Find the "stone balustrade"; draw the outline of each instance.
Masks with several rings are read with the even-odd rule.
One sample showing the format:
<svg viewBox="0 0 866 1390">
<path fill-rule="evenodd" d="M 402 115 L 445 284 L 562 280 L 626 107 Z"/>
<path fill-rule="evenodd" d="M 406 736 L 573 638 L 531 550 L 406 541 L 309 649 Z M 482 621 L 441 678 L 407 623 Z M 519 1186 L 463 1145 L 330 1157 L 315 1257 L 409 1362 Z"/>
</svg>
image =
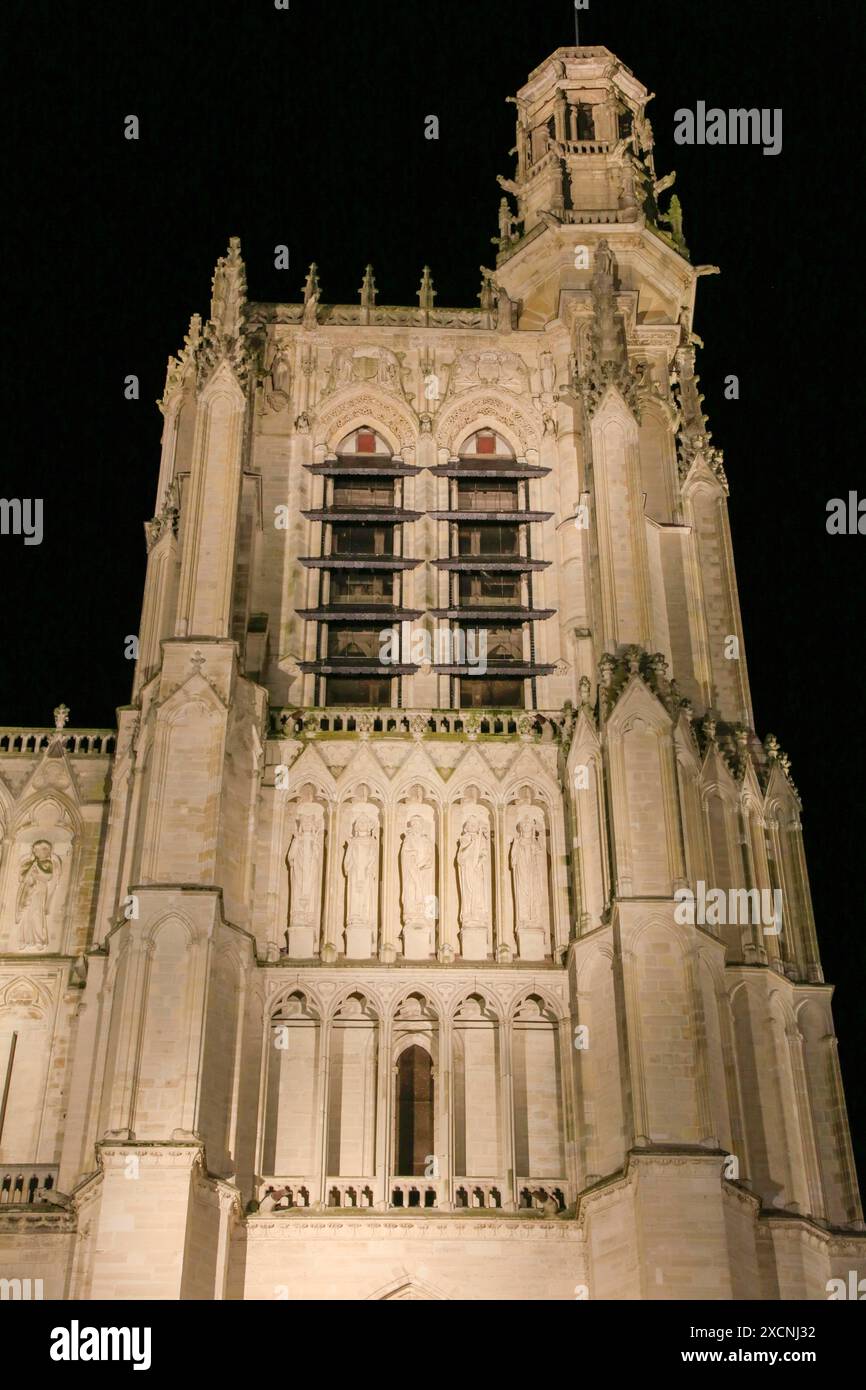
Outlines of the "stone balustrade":
<svg viewBox="0 0 866 1390">
<path fill-rule="evenodd" d="M 0 1205 L 36 1205 L 42 1202 L 53 1202 L 59 1170 L 59 1165 L 19 1164 L 0 1164 Z"/>
<path fill-rule="evenodd" d="M 515 1205 L 509 1180 L 504 1176 L 436 1178 L 393 1176 L 387 1180 L 387 1203 L 379 1201 L 380 1181 L 375 1175 L 352 1177 L 331 1176 L 326 1179 L 324 1203 L 320 1202 L 321 1178 L 308 1176 L 263 1177 L 257 1187 L 262 1212 L 313 1209 L 368 1210 L 381 1209 L 384 1204 L 391 1210 L 425 1210 L 450 1211 L 483 1210 L 515 1213 Z M 516 1210 L 521 1211 L 543 1211 L 551 1199 L 560 1212 L 572 1201 L 571 1186 L 566 1178 L 518 1178 Z"/>
<path fill-rule="evenodd" d="M 113 755 L 116 744 L 116 732 L 108 729 L 83 729 L 79 730 L 48 728 L 0 727 L 0 754 L 20 754 L 33 755 L 41 753 L 57 740 L 67 753 L 78 756 L 86 755 L 99 756 Z"/>
<path fill-rule="evenodd" d="M 480 737 L 516 738 L 553 742 L 559 735 L 562 718 L 562 711 L 537 711 L 520 709 L 472 710 L 435 710 L 351 707 L 347 708 L 287 708 L 271 710 L 271 730 L 274 737 L 315 737 L 321 734 L 355 734 L 364 737 L 415 737 L 455 736 L 473 739 Z"/>
</svg>

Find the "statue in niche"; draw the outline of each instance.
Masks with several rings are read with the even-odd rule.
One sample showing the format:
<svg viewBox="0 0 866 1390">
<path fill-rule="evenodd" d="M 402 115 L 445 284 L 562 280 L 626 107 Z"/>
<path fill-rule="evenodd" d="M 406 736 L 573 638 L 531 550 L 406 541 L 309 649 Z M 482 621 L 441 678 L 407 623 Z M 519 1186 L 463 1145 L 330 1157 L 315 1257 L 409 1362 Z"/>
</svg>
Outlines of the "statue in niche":
<svg viewBox="0 0 866 1390">
<path fill-rule="evenodd" d="M 402 881 L 402 903 L 404 924 L 424 923 L 428 920 L 427 901 L 435 895 L 435 849 L 424 819 L 417 814 L 408 819 L 400 854 L 400 861 Z"/>
<path fill-rule="evenodd" d="M 554 360 L 550 352 L 545 351 L 540 354 L 539 361 L 540 375 L 542 390 L 545 394 L 552 394 L 555 388 L 556 372 Z"/>
<path fill-rule="evenodd" d="M 594 260 L 595 273 L 600 276 L 613 277 L 614 267 L 613 254 L 606 239 L 601 239 L 598 244 Z"/>
<path fill-rule="evenodd" d="M 321 827 L 315 816 L 300 815 L 286 859 L 291 883 L 291 907 L 290 920 L 293 925 L 315 925 L 314 920 L 321 872 L 322 854 Z"/>
<path fill-rule="evenodd" d="M 270 367 L 271 393 L 289 397 L 291 386 L 291 371 L 289 354 L 285 346 L 278 343 L 275 347 Z"/>
<path fill-rule="evenodd" d="M 545 882 L 545 851 L 540 839 L 540 823 L 532 816 L 523 816 L 517 822 L 510 852 L 510 858 L 513 880 L 516 925 L 518 929 L 529 927 L 544 927 L 543 912 L 546 899 Z"/>
<path fill-rule="evenodd" d="M 488 829 L 477 815 L 468 815 L 458 840 L 457 863 L 461 905 L 461 926 L 486 925 L 490 917 L 490 880 L 489 876 L 490 852 Z"/>
<path fill-rule="evenodd" d="M 510 333 L 515 325 L 514 320 L 517 306 L 503 287 L 498 286 L 497 311 L 497 318 L 496 327 L 498 332 Z"/>
<path fill-rule="evenodd" d="M 344 864 L 347 881 L 348 910 L 347 915 L 348 925 L 371 927 L 376 925 L 378 901 L 378 862 L 379 854 L 377 826 L 370 816 L 362 815 L 355 822 L 346 848 Z"/>
<path fill-rule="evenodd" d="M 21 950 L 38 950 L 47 949 L 49 945 L 49 918 L 51 905 L 59 883 L 62 871 L 62 861 L 55 852 L 50 841 L 41 839 L 33 843 L 30 853 L 26 855 L 21 865 L 19 886 L 16 904 L 16 923 L 19 927 L 19 938 Z"/>
</svg>

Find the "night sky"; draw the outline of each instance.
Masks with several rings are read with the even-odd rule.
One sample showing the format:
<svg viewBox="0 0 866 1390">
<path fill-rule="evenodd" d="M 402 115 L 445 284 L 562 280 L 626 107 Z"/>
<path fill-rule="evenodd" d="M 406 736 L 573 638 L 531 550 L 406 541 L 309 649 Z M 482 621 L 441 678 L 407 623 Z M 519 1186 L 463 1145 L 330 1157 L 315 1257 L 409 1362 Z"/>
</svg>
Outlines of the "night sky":
<svg viewBox="0 0 866 1390">
<path fill-rule="evenodd" d="M 0 669 L 0 724 L 45 725 L 62 699 L 75 727 L 111 726 L 132 685 L 123 638 L 137 631 L 145 566 L 143 521 L 154 512 L 166 357 L 179 349 L 192 311 L 208 314 L 211 274 L 231 235 L 241 236 L 251 300 L 298 300 L 309 261 L 317 260 L 324 302 L 356 302 L 365 264 L 373 263 L 380 303 L 415 304 L 422 265 L 431 264 L 438 305 L 476 305 L 480 264 L 493 265 L 500 174 L 513 173 L 514 108 L 504 101 L 551 51 L 574 40 L 571 1 L 324 4 L 293 0 L 287 13 L 262 0 L 76 6 L 6 2 L 4 263 L 5 341 L 2 495 L 44 498 L 44 541 L 39 547 L 0 535 L 4 636 Z M 863 61 L 862 6 L 690 3 L 594 0 L 580 18 L 582 42 L 609 46 L 651 91 L 657 174 L 675 168 L 693 262 L 719 264 L 723 274 L 699 281 L 695 329 L 707 343 L 697 359 L 715 444 L 725 449 L 733 538 L 758 734 L 777 734 L 803 799 L 806 844 L 825 974 L 836 983 L 835 1010 L 852 1127 L 866 1175 L 866 1108 L 862 1096 L 866 764 L 858 667 L 863 663 L 865 537 L 826 534 L 826 502 L 865 487 L 860 423 L 862 350 L 854 349 L 862 296 L 852 285 L 863 174 L 858 152 Z M 678 147 L 673 143 L 674 111 L 702 100 L 709 106 L 783 108 L 783 147 L 775 158 L 754 147 Z M 141 378 L 141 400 L 124 400 L 123 379 L 130 372 Z M 273 269 L 273 247 L 290 246 L 290 270 Z M 127 114 L 140 117 L 140 141 L 123 139 Z M 739 376 L 740 400 L 724 400 L 724 377 Z M 439 116 L 440 140 L 423 138 L 427 114 Z"/>
</svg>

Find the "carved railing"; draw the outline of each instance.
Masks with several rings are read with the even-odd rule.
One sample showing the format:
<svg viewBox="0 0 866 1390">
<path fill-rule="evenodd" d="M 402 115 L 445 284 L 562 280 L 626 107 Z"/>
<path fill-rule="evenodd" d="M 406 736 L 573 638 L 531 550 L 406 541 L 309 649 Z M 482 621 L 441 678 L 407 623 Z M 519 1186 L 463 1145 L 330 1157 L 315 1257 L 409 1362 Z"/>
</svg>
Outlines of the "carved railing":
<svg viewBox="0 0 866 1390">
<path fill-rule="evenodd" d="M 0 1164 L 0 1206 L 8 1205 L 23 1206 L 54 1202 L 56 1195 L 56 1186 L 59 1169 L 58 1165 L 23 1164 L 19 1165 Z"/>
<path fill-rule="evenodd" d="M 318 1203 L 321 1179 L 318 1175 L 264 1177 L 258 1184 L 256 1194 L 259 1202 L 278 1210 L 301 1209 L 309 1209 Z"/>
<path fill-rule="evenodd" d="M 357 734 L 363 737 L 413 737 L 419 739 L 432 736 L 455 736 L 473 739 L 481 737 L 519 738 L 529 741 L 553 741 L 558 737 L 563 715 L 560 711 L 547 712 L 518 709 L 488 709 L 436 710 L 352 707 L 346 708 L 277 708 L 271 710 L 271 733 L 276 738 L 315 737 L 321 734 Z"/>
<path fill-rule="evenodd" d="M 394 1177 L 389 1180 L 388 1189 L 388 1204 L 390 1208 L 398 1210 L 429 1210 L 439 1208 L 447 1197 L 448 1181 L 429 1178 L 406 1178 Z"/>
<path fill-rule="evenodd" d="M 605 155 L 611 152 L 612 147 L 611 142 L 593 139 L 583 139 L 575 141 L 570 140 L 561 142 L 566 153 L 572 155 Z"/>
<path fill-rule="evenodd" d="M 560 1211 L 569 1206 L 572 1200 L 571 1185 L 566 1178 L 537 1178 L 519 1177 L 518 1182 L 518 1210 L 542 1210 L 546 1201 L 552 1198 Z"/>
<path fill-rule="evenodd" d="M 326 1206 L 330 1208 L 357 1209 L 372 1209 L 375 1203 L 376 1179 L 371 1177 L 341 1178 L 327 1178 L 326 1191 Z"/>
<path fill-rule="evenodd" d="M 454 1197 L 453 1205 L 456 1210 L 476 1209 L 502 1210 L 510 1200 L 510 1188 L 507 1180 L 496 1178 L 455 1177 L 453 1181 Z"/>
<path fill-rule="evenodd" d="M 60 730 L 53 728 L 1 727 L 0 732 L 0 754 L 18 754 L 35 755 L 45 750 L 56 740 L 64 750 L 73 755 L 107 756 L 115 753 L 116 731 L 104 729 Z"/>
<path fill-rule="evenodd" d="M 387 1180 L 387 1209 L 401 1211 L 452 1211 L 483 1210 L 515 1213 L 511 1182 L 504 1176 L 436 1178 L 393 1176 Z M 257 1193 L 261 1212 L 299 1210 L 372 1210 L 381 1208 L 381 1181 L 373 1174 L 355 1177 L 331 1176 L 326 1178 L 324 1204 L 320 1201 L 321 1177 L 316 1175 L 264 1177 L 258 1182 Z M 573 1199 L 571 1186 L 566 1178 L 518 1178 L 518 1211 L 543 1212 L 552 1199 L 558 1212 L 565 1210 Z"/>
</svg>

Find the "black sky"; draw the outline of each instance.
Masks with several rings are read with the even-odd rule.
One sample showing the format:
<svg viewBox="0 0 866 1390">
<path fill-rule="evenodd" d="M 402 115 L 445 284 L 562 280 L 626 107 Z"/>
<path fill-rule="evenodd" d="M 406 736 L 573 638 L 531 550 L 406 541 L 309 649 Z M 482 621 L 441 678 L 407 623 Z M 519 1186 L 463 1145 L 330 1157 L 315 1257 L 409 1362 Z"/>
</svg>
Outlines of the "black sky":
<svg viewBox="0 0 866 1390">
<path fill-rule="evenodd" d="M 142 522 L 154 511 L 165 361 L 180 345 L 191 311 L 208 312 L 211 272 L 230 235 L 241 235 L 251 299 L 298 300 L 308 261 L 317 260 L 325 302 L 355 302 L 366 261 L 374 264 L 380 303 L 414 303 L 423 263 L 430 262 L 440 305 L 475 305 L 481 264 L 492 264 L 500 174 L 512 173 L 513 108 L 504 101 L 546 55 L 574 39 L 571 1 L 317 4 L 293 0 L 287 13 L 265 0 L 70 6 L 29 1 L 5 6 L 4 337 L 2 495 L 44 498 L 46 532 L 41 547 L 0 535 L 0 579 L 4 625 L 0 675 L 0 723 L 44 726 L 60 699 L 70 706 L 75 727 L 110 726 L 131 688 L 123 638 L 137 631 L 145 562 Z M 581 41 L 609 46 L 657 96 L 650 106 L 659 174 L 675 167 L 693 261 L 719 264 L 723 275 L 700 281 L 695 328 L 707 343 L 698 361 L 715 443 L 725 450 L 733 537 L 758 732 L 778 735 L 804 802 L 804 826 L 825 972 L 837 985 L 835 1008 L 852 1125 L 866 1172 L 866 1110 L 862 1095 L 866 758 L 860 717 L 866 537 L 826 535 L 826 503 L 853 490 L 866 495 L 861 434 L 860 288 L 854 278 L 861 187 L 862 6 L 854 2 L 809 6 L 593 0 L 581 19 Z M 783 108 L 783 149 L 776 158 L 749 147 L 675 147 L 672 138 L 675 109 L 707 105 Z M 141 401 L 124 400 L 123 378 L 140 376 Z M 273 269 L 273 246 L 290 247 L 289 271 Z M 122 138 L 127 114 L 140 118 L 140 141 Z M 724 377 L 739 376 L 740 400 L 723 399 Z M 439 116 L 440 140 L 423 139 L 427 114 Z"/>
</svg>

